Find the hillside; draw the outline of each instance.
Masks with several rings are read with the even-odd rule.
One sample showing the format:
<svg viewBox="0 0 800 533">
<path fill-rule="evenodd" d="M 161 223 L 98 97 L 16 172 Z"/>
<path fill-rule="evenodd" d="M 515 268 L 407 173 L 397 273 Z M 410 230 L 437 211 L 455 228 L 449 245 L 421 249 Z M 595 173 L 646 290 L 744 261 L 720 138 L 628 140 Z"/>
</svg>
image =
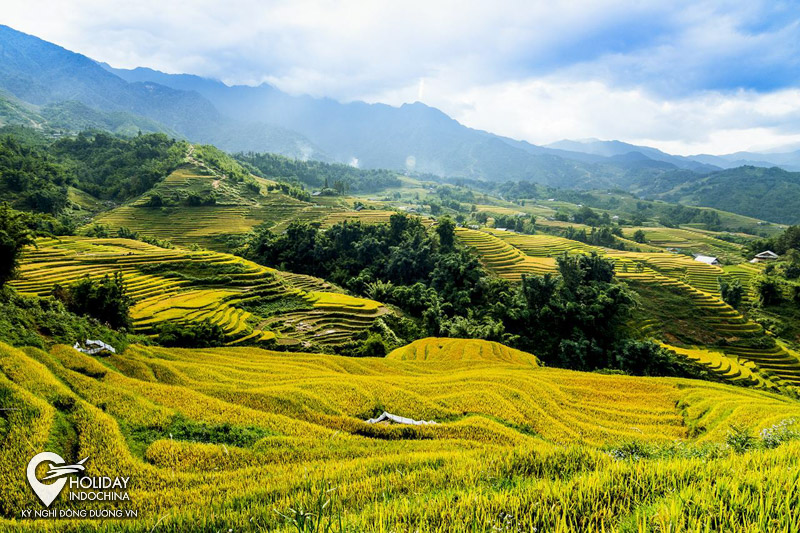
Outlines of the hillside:
<svg viewBox="0 0 800 533">
<path fill-rule="evenodd" d="M 135 232 L 186 246 L 196 244 L 218 249 L 225 249 L 224 239 L 229 236 L 244 234 L 262 223 L 273 227 L 286 226 L 293 220 L 321 220 L 334 213 L 337 209 L 296 199 L 284 193 L 273 181 L 247 176 L 246 180 L 227 174 L 221 169 L 194 160 L 170 173 L 164 180 L 132 202 L 104 213 L 94 219 L 93 224 L 105 226 L 114 232 L 123 227 Z"/>
<path fill-rule="evenodd" d="M 509 348 L 499 343 L 475 339 L 428 338 L 418 340 L 406 346 L 399 348 L 387 354 L 386 358 L 405 361 L 450 361 L 454 362 L 471 361 L 479 361 L 526 365 L 536 367 L 541 365 L 537 358 L 531 354 Z"/>
<path fill-rule="evenodd" d="M 658 196 L 667 201 L 684 203 L 692 205 L 701 205 L 762 218 L 778 223 L 793 224 L 800 222 L 800 172 L 790 172 L 776 167 L 770 168 L 744 166 L 715 173 L 690 183 L 682 184 Z"/>
<path fill-rule="evenodd" d="M 231 151 L 267 151 L 304 159 L 331 159 L 345 164 L 356 160 L 360 166 L 495 180 L 531 180 L 552 185 L 585 187 L 610 186 L 633 168 L 650 176 L 677 167 L 667 162 L 665 168 L 642 168 L 641 163 L 604 159 L 588 162 L 581 154 L 543 148 L 466 127 L 436 109 L 417 103 L 397 107 L 360 102 L 340 103 L 333 100 L 289 95 L 267 85 L 228 87 L 222 83 L 193 76 L 164 74 L 150 69 L 122 70 L 105 68 L 94 60 L 2 25 L 0 39 L 4 59 L 0 74 L 0 88 L 27 104 L 38 106 L 76 101 L 98 111 L 139 115 L 162 131 L 174 131 L 192 141 L 210 143 Z M 80 115 L 73 121 L 63 111 L 56 122 L 75 131 L 83 119 Z"/>
<path fill-rule="evenodd" d="M 712 520 L 724 530 L 743 530 L 768 515 L 772 528 L 793 524 L 793 491 L 780 488 L 793 484 L 798 445 L 780 429 L 800 415 L 797 402 L 776 395 L 686 380 L 619 377 L 529 367 L 495 361 L 399 361 L 298 354 L 290 355 L 252 349 L 176 350 L 132 346 L 125 354 L 97 360 L 60 345 L 48 352 L 0 345 L 4 445 L 0 454 L 0 474 L 8 490 L 0 506 L 2 524 L 30 530 L 34 523 L 7 519 L 35 498 L 15 473 L 24 469 L 30 450 L 47 446 L 70 460 L 89 456 L 88 475 L 131 476 L 130 502 L 103 502 L 104 507 L 139 509 L 140 519 L 115 525 L 125 531 L 180 530 L 191 524 L 204 530 L 250 528 L 289 531 L 300 513 L 313 513 L 324 523 L 378 531 L 375 521 L 416 529 L 472 530 L 469 524 L 500 524 L 523 530 L 625 529 L 625 524 L 668 524 L 678 520 L 694 528 Z M 745 424 L 750 435 L 764 430 L 764 449 L 739 455 L 723 443 L 732 424 Z M 381 410 L 438 423 L 420 427 L 369 425 L 361 421 Z M 79 506 L 94 509 L 100 504 L 85 502 Z M 72 520 L 74 528 L 89 524 Z"/>
<path fill-rule="evenodd" d="M 115 2 L 46 0 L 3 4 L 0 26 L 0 533 L 800 533 L 800 69 L 800 11 L 794 2 L 516 2 L 512 5 L 387 2 Z"/>
<path fill-rule="evenodd" d="M 137 115 L 121 111 L 104 112 L 90 107 L 78 101 L 65 101 L 41 106 L 27 103 L 0 90 L 0 127 L 9 126 L 21 126 L 35 129 L 54 137 L 69 133 L 77 133 L 88 130 L 101 130 L 120 135 L 134 136 L 138 133 L 164 133 L 172 137 L 181 137 L 176 132 L 153 120 Z"/>
<path fill-rule="evenodd" d="M 108 113 L 113 117 L 135 115 L 140 120 L 164 132 L 174 131 L 194 141 L 216 143 L 227 148 L 242 150 L 268 150 L 299 157 L 308 154 L 313 145 L 299 134 L 263 122 L 235 121 L 223 115 L 206 99 L 196 92 L 176 90 L 153 82 L 129 83 L 104 69 L 93 60 L 37 38 L 0 25 L 0 47 L 3 59 L 0 69 L 0 88 L 23 102 L 37 106 L 42 106 L 78 102 L 97 112 Z M 85 119 L 86 112 L 71 116 L 62 110 L 52 119 L 56 127 L 77 131 Z"/>
<path fill-rule="evenodd" d="M 753 185 L 752 172 L 741 167 L 716 176 L 713 172 L 738 160 L 720 159 L 720 166 L 697 158 L 674 156 L 649 147 L 632 145 L 617 141 L 563 142 L 544 147 L 465 127 L 442 112 L 418 102 L 397 107 L 359 102 L 341 103 L 333 100 L 289 95 L 271 86 L 228 86 L 220 82 L 183 74 L 171 75 L 149 69 L 119 70 L 4 26 L 0 30 L 4 60 L 0 73 L 0 88 L 8 97 L 0 97 L 0 123 L 32 126 L 58 132 L 75 132 L 87 128 L 99 128 L 116 133 L 161 132 L 235 152 L 271 152 L 305 160 L 309 158 L 355 165 L 366 168 L 494 181 L 531 181 L 557 187 L 592 189 L 620 187 L 646 196 L 712 207 L 776 222 L 792 222 L 799 219 L 788 201 L 780 207 L 775 199 L 793 195 L 796 180 L 789 175 L 760 176 Z M 788 154 L 775 154 L 777 164 L 793 161 Z M 736 188 L 715 186 L 736 176 Z M 764 202 L 742 201 L 754 194 Z"/>
<path fill-rule="evenodd" d="M 521 235 L 513 232 L 486 230 L 480 231 L 461 228 L 457 233 L 458 238 L 476 251 L 487 268 L 503 278 L 518 282 L 524 274 L 557 274 L 555 256 L 565 253 L 586 253 L 595 251 L 613 260 L 616 275 L 639 294 L 639 304 L 631 325 L 644 336 L 659 339 L 670 349 L 704 347 L 701 351 L 672 350 L 677 354 L 699 362 L 724 379 L 760 386 L 777 387 L 800 383 L 800 354 L 778 343 L 765 333 L 761 326 L 747 319 L 722 301 L 719 295 L 718 279 L 736 277 L 748 284 L 760 272 L 756 267 L 748 271 L 742 267 L 723 268 L 698 262 L 689 257 L 671 253 L 650 253 L 612 250 L 588 245 L 571 240 L 547 235 Z M 667 240 L 662 245 L 669 247 L 675 244 Z"/>
</svg>

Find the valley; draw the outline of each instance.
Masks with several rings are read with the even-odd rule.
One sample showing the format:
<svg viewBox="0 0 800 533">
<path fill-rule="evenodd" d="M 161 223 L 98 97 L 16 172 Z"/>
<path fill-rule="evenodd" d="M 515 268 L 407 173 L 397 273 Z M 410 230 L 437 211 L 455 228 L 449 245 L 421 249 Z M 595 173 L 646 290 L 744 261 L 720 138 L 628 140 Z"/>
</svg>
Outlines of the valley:
<svg viewBox="0 0 800 533">
<path fill-rule="evenodd" d="M 753 88 L 705 92 L 701 104 L 647 100 L 660 117 L 649 129 L 638 106 L 611 105 L 615 129 L 683 149 L 678 156 L 637 141 L 563 140 L 540 145 L 470 126 L 423 102 L 427 73 L 393 68 L 394 52 L 374 48 L 404 88 L 388 93 L 406 103 L 387 105 L 356 62 L 339 67 L 363 87 L 349 100 L 323 96 L 343 81 L 276 60 L 300 46 L 276 25 L 245 36 L 276 61 L 245 85 L 192 75 L 116 66 L 0 24 L 0 531 L 239 532 L 710 532 L 797 531 L 800 518 L 800 153 L 789 141 L 790 104 L 775 97 L 768 127 L 708 130 L 734 110 L 737 124 L 770 107 Z M 597 73 L 587 78 L 596 94 L 549 109 L 576 86 L 519 85 L 493 93 L 492 121 L 525 116 L 511 133 L 571 127 L 571 108 L 613 87 Z M 125 479 L 125 498 L 89 496 L 75 480 Z M 687 147 L 746 138 L 771 149 L 690 154 Z M 452 109 L 469 118 L 487 85 L 452 95 Z M 410 54 L 429 21 L 418 20 L 410 32 L 393 26 L 392 40 Z M 538 91 L 548 110 L 509 108 L 523 89 Z M 613 44 L 591 40 L 597 55 L 622 57 L 626 46 L 614 30 Z M 208 5 L 180 20 L 186 39 L 216 7 Z M 230 41 L 229 9 L 203 41 Z M 631 84 L 613 94 L 645 99 L 664 94 Z M 200 45 L 182 64 L 212 66 Z M 289 88 L 311 75 L 316 96 Z M 642 24 L 642 34 L 662 44 L 661 29 Z M 342 27 L 355 38 L 364 12 Z M 693 117 L 718 100 L 718 117 Z M 594 60 L 565 47 L 552 55 Z M 309 41 L 324 49 L 329 34 L 322 30 Z M 512 53 L 495 68 L 525 61 Z M 319 19 L 302 15 L 294 32 Z M 522 26 L 497 34 L 512 42 Z M 723 97 L 751 99 L 726 107 Z M 629 72 L 621 65 L 597 72 Z M 237 63 L 226 50 L 223 65 Z M 129 54 L 127 36 L 117 47 Z M 171 55 L 153 45 L 167 64 Z M 432 79 L 429 91 L 445 90 Z"/>
</svg>

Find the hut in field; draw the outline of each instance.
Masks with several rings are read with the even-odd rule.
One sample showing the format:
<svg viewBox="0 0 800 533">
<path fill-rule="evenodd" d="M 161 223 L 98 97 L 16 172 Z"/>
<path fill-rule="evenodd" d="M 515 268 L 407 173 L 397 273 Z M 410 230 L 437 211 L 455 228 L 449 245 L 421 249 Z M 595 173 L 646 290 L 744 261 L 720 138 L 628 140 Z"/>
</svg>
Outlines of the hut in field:
<svg viewBox="0 0 800 533">
<path fill-rule="evenodd" d="M 695 255 L 694 258 L 695 260 L 706 264 L 713 265 L 721 265 L 717 257 L 702 255 Z"/>
</svg>

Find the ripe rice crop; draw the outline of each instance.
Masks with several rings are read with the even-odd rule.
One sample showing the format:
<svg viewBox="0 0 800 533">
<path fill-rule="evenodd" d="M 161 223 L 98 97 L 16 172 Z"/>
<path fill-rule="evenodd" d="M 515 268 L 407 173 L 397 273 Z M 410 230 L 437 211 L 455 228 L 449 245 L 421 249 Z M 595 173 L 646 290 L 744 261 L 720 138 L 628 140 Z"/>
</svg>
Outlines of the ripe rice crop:
<svg viewBox="0 0 800 533">
<path fill-rule="evenodd" d="M 286 274 L 231 255 L 209 251 L 167 250 L 137 241 L 122 239 L 93 239 L 82 237 L 67 237 L 59 239 L 41 240 L 24 254 L 20 276 L 12 285 L 23 294 L 49 295 L 56 283 L 66 286 L 85 276 L 95 279 L 121 272 L 129 295 L 135 300 L 131 312 L 135 331 L 146 334 L 155 334 L 160 324 L 170 322 L 189 324 L 207 320 L 222 327 L 229 343 L 258 343 L 284 338 L 321 345 L 341 344 L 353 333 L 370 327 L 375 319 L 389 311 L 377 301 L 340 294 L 338 289 L 316 278 Z M 247 302 L 279 300 L 286 297 L 299 298 L 308 302 L 308 308 L 268 318 L 258 316 L 243 307 Z M 303 327 L 297 328 L 296 322 L 303 322 Z M 287 322 L 296 324 L 287 328 Z"/>
<path fill-rule="evenodd" d="M 495 342 L 473 339 L 428 338 L 418 340 L 406 346 L 397 349 L 387 355 L 387 359 L 408 360 L 443 361 L 461 361 L 465 360 L 476 361 L 486 360 L 535 366 L 540 366 L 538 359 L 530 354 L 516 350 Z"/>
<path fill-rule="evenodd" d="M 135 346 L 109 359 L 88 358 L 61 346 L 49 353 L 0 345 L 0 399 L 4 408 L 0 430 L 1 527 L 28 530 L 213 531 L 296 530 L 291 517 L 304 512 L 352 531 L 464 531 L 485 530 L 558 531 L 701 530 L 707 524 L 724 531 L 789 530 L 797 523 L 796 489 L 800 443 L 792 442 L 738 454 L 724 444 L 731 424 L 743 425 L 752 436 L 800 416 L 800 403 L 785 396 L 702 381 L 600 375 L 536 367 L 520 353 L 471 344 L 461 351 L 440 339 L 427 339 L 404 351 L 434 355 L 426 359 L 364 358 L 270 352 L 253 347 L 192 350 Z M 98 523 L 88 520 L 31 521 L 18 519 L 20 509 L 39 506 L 24 477 L 25 465 L 35 450 L 57 451 L 70 461 L 88 456 L 88 475 L 131 476 L 130 502 L 68 502 L 63 494 L 52 508 L 135 508 L 138 519 Z M 423 427 L 368 425 L 362 420 L 382 410 L 438 423 Z M 642 450 L 640 459 L 623 453 L 626 449 Z M 57 437 L 71 433 L 72 442 Z"/>
<path fill-rule="evenodd" d="M 733 270 L 699 262 L 688 256 L 672 253 L 633 252 L 605 249 L 550 235 L 525 235 L 509 231 L 487 230 L 472 230 L 459 228 L 456 235 L 463 243 L 473 248 L 489 271 L 510 281 L 518 281 L 525 274 L 557 273 L 555 257 L 562 254 L 587 253 L 594 251 L 614 262 L 616 275 L 648 299 L 669 297 L 671 305 L 664 301 L 652 302 L 656 311 L 667 314 L 663 316 L 646 315 L 647 305 L 641 306 L 633 322 L 643 335 L 681 348 L 675 352 L 697 360 L 691 356 L 694 342 L 686 342 L 663 330 L 663 325 L 690 324 L 702 332 L 708 343 L 718 345 L 701 360 L 722 378 L 736 381 L 754 372 L 752 385 L 770 387 L 800 384 L 800 359 L 768 337 L 761 326 L 747 319 L 720 299 L 719 278 L 728 276 L 752 277 L 759 268 L 742 265 Z M 687 238 L 697 233 L 681 229 L 679 234 Z M 546 265 L 540 262 L 535 268 L 530 261 L 550 261 Z M 705 234 L 698 233 L 700 239 L 713 239 Z M 723 359 L 709 353 L 721 351 Z M 656 290 L 659 296 L 653 296 L 649 286 Z"/>
</svg>

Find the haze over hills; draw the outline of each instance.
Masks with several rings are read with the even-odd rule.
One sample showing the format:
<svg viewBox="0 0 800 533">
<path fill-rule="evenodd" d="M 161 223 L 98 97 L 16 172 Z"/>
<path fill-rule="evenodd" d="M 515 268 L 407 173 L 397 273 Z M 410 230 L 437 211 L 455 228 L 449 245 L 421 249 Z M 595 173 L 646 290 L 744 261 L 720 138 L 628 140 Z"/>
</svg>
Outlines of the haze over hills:
<svg viewBox="0 0 800 533">
<path fill-rule="evenodd" d="M 170 75 L 144 68 L 125 70 L 105 68 L 90 58 L 3 26 L 0 31 L 3 63 L 0 69 L 0 83 L 3 89 L 20 100 L 39 106 L 70 100 L 104 111 L 127 112 L 147 117 L 193 140 L 215 143 L 224 149 L 270 151 L 301 158 L 332 159 L 366 166 L 429 172 L 444 175 L 494 179 L 529 179 L 555 185 L 570 186 L 592 175 L 594 182 L 615 177 L 630 170 L 630 164 L 605 158 L 588 158 L 583 154 L 539 147 L 465 127 L 438 110 L 419 103 L 398 107 L 360 102 L 343 104 L 333 100 L 289 95 L 267 85 L 257 87 L 227 86 L 220 82 L 189 75 Z"/>
<path fill-rule="evenodd" d="M 531 181 L 557 187 L 600 189 L 620 187 L 654 198 L 676 199 L 693 204 L 704 201 L 704 194 L 685 194 L 684 190 L 704 190 L 696 183 L 726 168 L 725 178 L 736 177 L 740 194 L 758 196 L 751 171 L 732 168 L 744 164 L 759 167 L 782 166 L 787 170 L 800 169 L 800 151 L 774 154 L 740 153 L 721 156 L 675 156 L 650 147 L 615 141 L 560 141 L 544 147 L 466 127 L 439 110 L 419 102 L 398 107 L 356 101 L 345 104 L 332 99 L 289 95 L 272 86 L 227 86 L 223 82 L 186 74 L 167 74 L 146 68 L 116 69 L 33 36 L 0 25 L 0 124 L 17 124 L 75 132 L 91 128 L 126 134 L 160 131 L 189 141 L 213 144 L 229 151 L 272 152 L 299 159 L 340 162 L 367 168 L 378 168 L 495 181 Z M 797 177 L 787 172 L 769 174 L 789 196 L 782 201 L 792 202 Z M 775 211 L 754 213 L 752 207 L 740 212 L 778 222 L 794 222 L 796 217 Z M 741 202 L 730 200 L 727 192 L 713 202 L 733 211 Z"/>
<path fill-rule="evenodd" d="M 687 156 L 680 156 L 672 155 L 651 147 L 635 145 L 618 141 L 604 141 L 597 139 L 587 139 L 583 140 L 561 140 L 547 145 L 548 148 L 555 148 L 573 153 L 578 152 L 592 155 L 608 157 L 622 156 L 632 153 L 637 153 L 654 160 L 670 162 L 681 168 L 686 168 L 698 171 L 711 171 L 742 166 L 772 167 L 776 166 L 792 171 L 800 170 L 800 150 L 784 152 L 780 151 L 766 153 L 746 152 L 739 152 L 722 155 L 715 155 L 703 154 Z"/>
</svg>

